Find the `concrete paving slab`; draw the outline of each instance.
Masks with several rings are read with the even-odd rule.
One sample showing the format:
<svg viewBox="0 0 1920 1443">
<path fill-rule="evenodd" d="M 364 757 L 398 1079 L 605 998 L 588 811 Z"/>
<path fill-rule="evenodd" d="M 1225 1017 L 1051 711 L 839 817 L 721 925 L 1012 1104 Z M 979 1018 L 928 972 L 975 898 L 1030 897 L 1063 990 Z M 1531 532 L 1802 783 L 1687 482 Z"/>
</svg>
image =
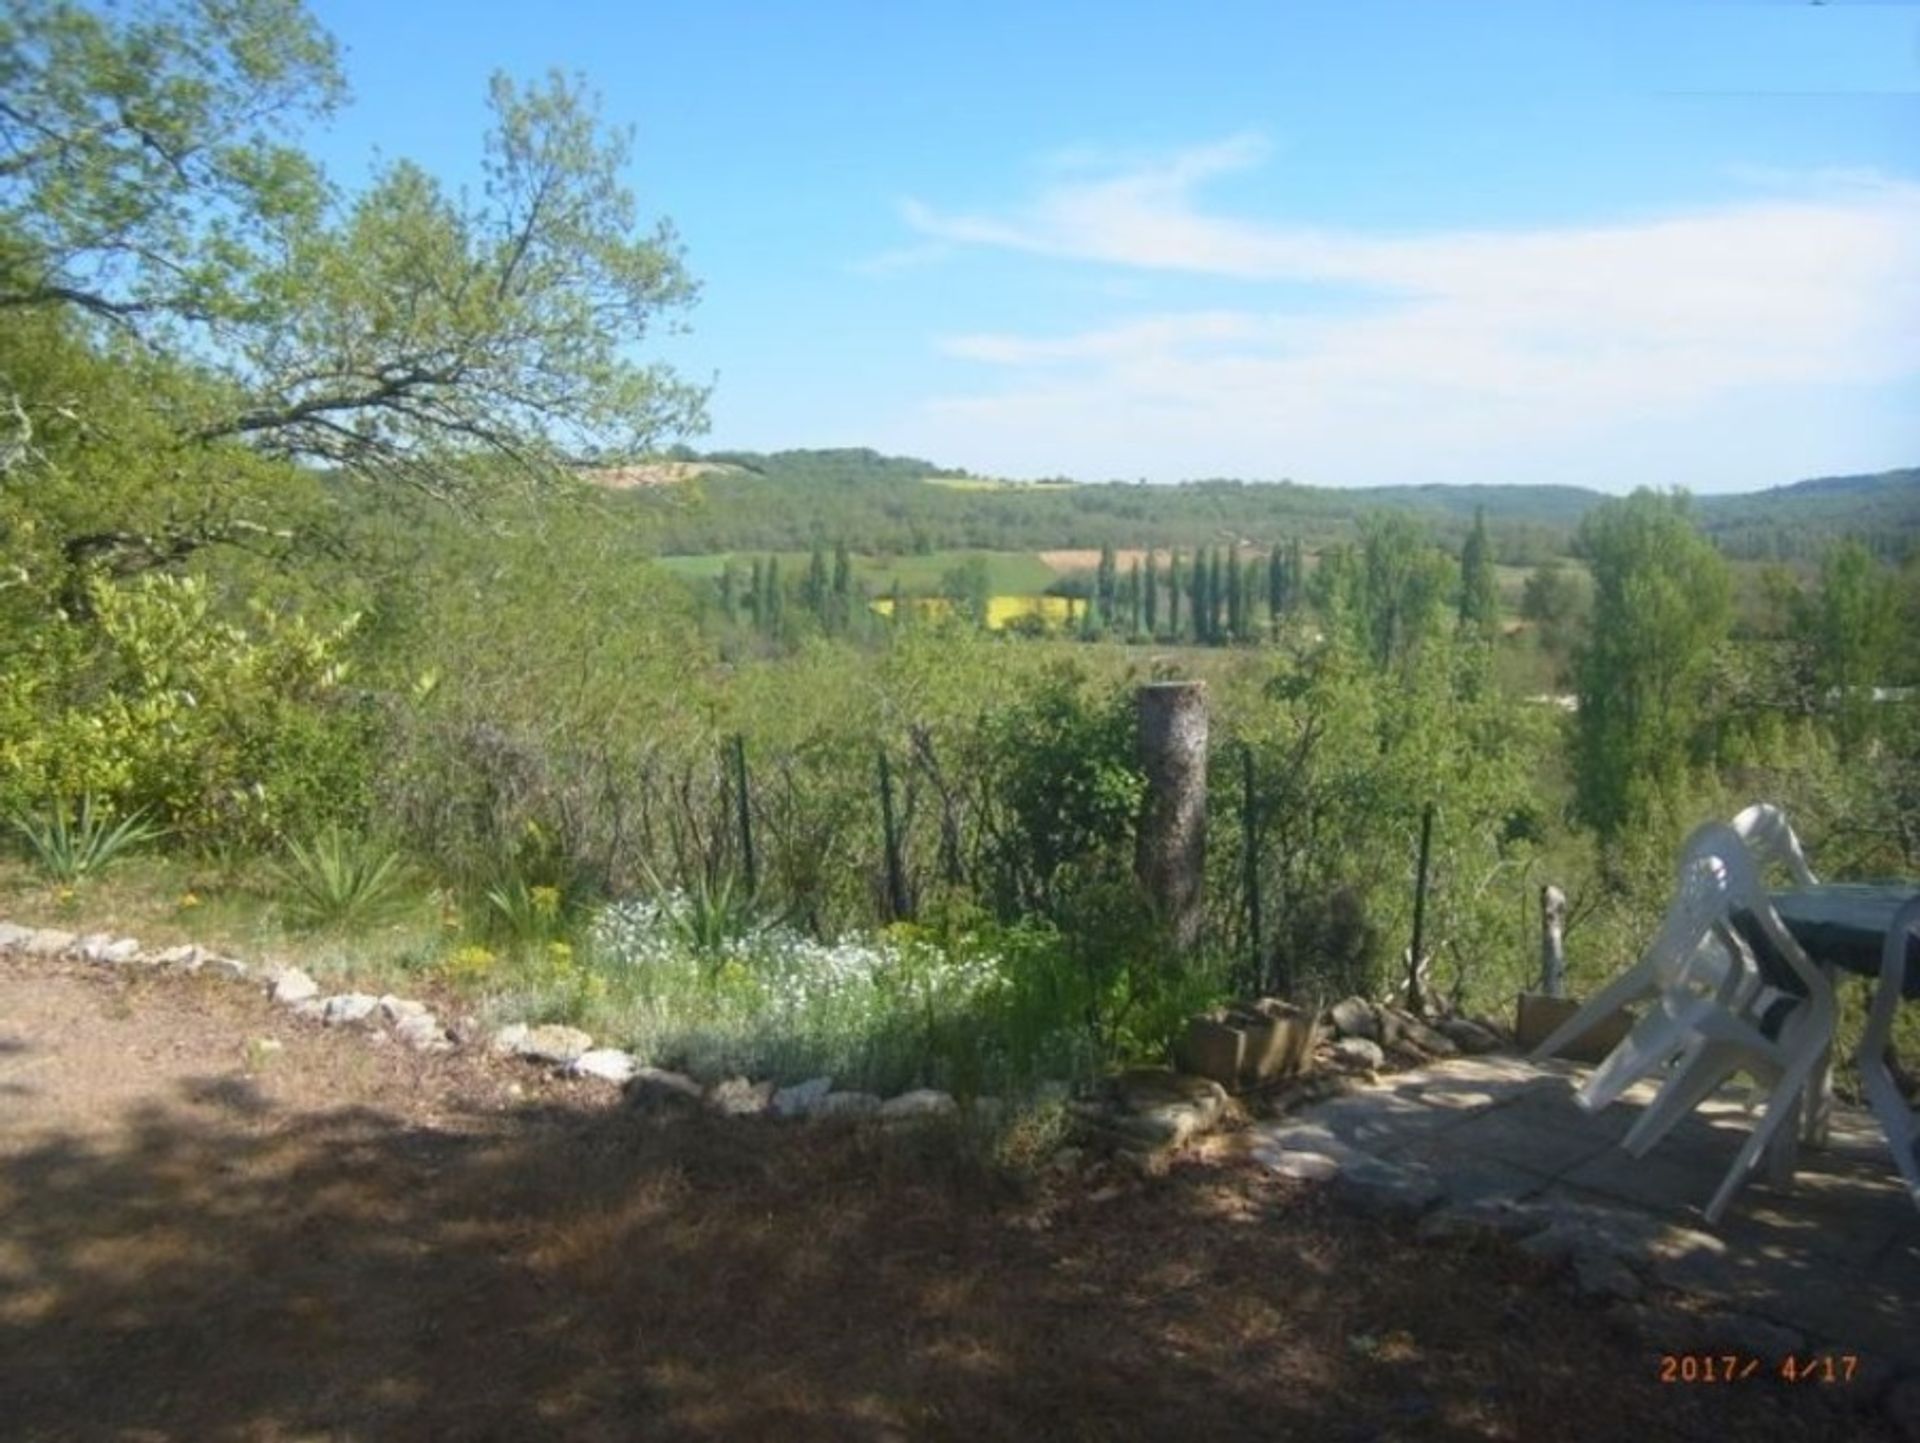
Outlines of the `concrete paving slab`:
<svg viewBox="0 0 1920 1443">
<path fill-rule="evenodd" d="M 1559 1061 L 1545 1066 L 1498 1055 L 1456 1059 L 1386 1078 L 1261 1129 L 1283 1146 L 1312 1148 L 1317 1139 L 1339 1153 L 1349 1171 L 1358 1157 L 1374 1156 L 1437 1182 L 1440 1212 L 1479 1205 L 1570 1211 L 1573 1252 L 1610 1233 L 1652 1283 L 1693 1293 L 1715 1306 L 1799 1332 L 1813 1345 L 1856 1351 L 1920 1369 L 1920 1217 L 1896 1177 L 1876 1123 L 1858 1109 L 1836 1108 L 1828 1147 L 1803 1149 L 1792 1186 L 1778 1189 L 1758 1175 L 1742 1190 L 1720 1228 L 1707 1229 L 1701 1213 L 1756 1121 L 1737 1094 L 1716 1098 L 1670 1132 L 1645 1158 L 1634 1159 L 1618 1145 L 1655 1093 L 1643 1083 L 1613 1107 L 1589 1115 L 1572 1101 L 1585 1070 Z M 1612 1226 L 1596 1230 L 1591 1218 L 1611 1215 Z"/>
</svg>

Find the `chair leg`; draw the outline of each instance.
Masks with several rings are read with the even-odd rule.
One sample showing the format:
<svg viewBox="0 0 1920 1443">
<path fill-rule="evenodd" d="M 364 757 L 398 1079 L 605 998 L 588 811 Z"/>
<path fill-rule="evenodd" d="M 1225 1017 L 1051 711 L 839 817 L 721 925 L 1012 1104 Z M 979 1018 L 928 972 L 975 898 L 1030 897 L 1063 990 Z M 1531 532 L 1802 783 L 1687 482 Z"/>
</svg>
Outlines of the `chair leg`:
<svg viewBox="0 0 1920 1443">
<path fill-rule="evenodd" d="M 1770 1096 L 1765 1110 L 1705 1210 L 1706 1221 L 1717 1225 L 1733 1198 L 1783 1125 L 1797 1126 L 1799 1112 L 1795 1103 L 1808 1083 L 1819 1055 L 1814 1052 L 1797 1058 L 1784 1069 Z"/>
<path fill-rule="evenodd" d="M 1623 1140 L 1622 1147 L 1635 1158 L 1643 1156 L 1733 1075 L 1752 1064 L 1749 1055 L 1741 1048 L 1729 1043 L 1700 1039 L 1691 1044 L 1674 1073 Z"/>
<path fill-rule="evenodd" d="M 1855 1059 L 1871 1110 L 1877 1118 L 1914 1203 L 1920 1208 L 1920 1118 L 1905 1099 L 1890 1070 L 1887 1058 L 1895 1012 L 1901 998 L 1909 936 L 1920 928 L 1920 899 L 1903 907 L 1889 933 L 1883 955 L 1882 970 Z"/>
<path fill-rule="evenodd" d="M 1686 1046 L 1691 1033 L 1690 1025 L 1658 1006 L 1634 1026 L 1628 1037 L 1605 1058 L 1576 1092 L 1576 1102 L 1586 1111 L 1597 1112 L 1612 1104 L 1634 1084 L 1669 1061 Z"/>
</svg>

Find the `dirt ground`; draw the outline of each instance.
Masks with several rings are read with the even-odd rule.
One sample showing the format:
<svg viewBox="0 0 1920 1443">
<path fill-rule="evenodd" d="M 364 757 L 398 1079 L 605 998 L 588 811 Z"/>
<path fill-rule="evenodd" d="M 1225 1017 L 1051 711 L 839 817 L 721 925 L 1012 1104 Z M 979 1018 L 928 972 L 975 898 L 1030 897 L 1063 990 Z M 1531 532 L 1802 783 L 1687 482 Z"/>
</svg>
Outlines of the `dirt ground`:
<svg viewBox="0 0 1920 1443">
<path fill-rule="evenodd" d="M 548 1082 L 526 1067 L 462 1055 L 433 1058 L 287 1020 L 247 987 L 0 958 L 0 1435 L 12 1439 L 1290 1439 L 1864 1439 L 1885 1436 L 1836 1389 L 1791 1392 L 1778 1384 L 1661 1385 L 1657 1360 L 1510 1251 L 1418 1245 L 1407 1228 L 1342 1215 L 1316 1191 L 1235 1165 L 1193 1163 L 1156 1182 L 1069 1181 L 1051 1192 L 1018 1187 L 959 1161 L 950 1145 L 850 1126 L 747 1123 L 639 1112 L 601 1084 Z"/>
</svg>

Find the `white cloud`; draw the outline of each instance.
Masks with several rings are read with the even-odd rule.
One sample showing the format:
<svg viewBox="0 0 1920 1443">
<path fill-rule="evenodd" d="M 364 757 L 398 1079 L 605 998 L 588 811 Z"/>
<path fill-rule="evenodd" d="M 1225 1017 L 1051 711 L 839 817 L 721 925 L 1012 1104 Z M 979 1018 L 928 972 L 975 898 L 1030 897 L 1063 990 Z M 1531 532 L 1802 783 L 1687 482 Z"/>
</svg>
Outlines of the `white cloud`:
<svg viewBox="0 0 1920 1443">
<path fill-rule="evenodd" d="M 1244 135 L 1114 173 L 1060 180 L 1008 215 L 949 215 L 913 202 L 904 216 L 921 235 L 947 245 L 1007 249 L 1144 272 L 1177 272 L 1241 282 L 1246 307 L 1135 316 L 1072 335 L 978 334 L 940 339 L 941 350 L 1003 369 L 1003 388 L 931 403 L 925 419 L 983 445 L 1037 443 L 1057 468 L 1072 437 L 1123 474 L 1153 468 L 1149 458 L 1251 450 L 1304 473 L 1324 457 L 1365 454 L 1400 475 L 1475 465 L 1526 444 L 1544 452 L 1590 445 L 1628 427 L 1739 426 L 1737 400 L 1777 407 L 1805 390 L 1882 385 L 1920 370 L 1920 184 L 1852 173 L 1763 198 L 1678 214 L 1598 225 L 1383 236 L 1212 214 L 1195 202 L 1202 181 L 1259 164 L 1266 150 Z M 1324 286 L 1340 309 L 1293 312 L 1262 309 L 1270 281 Z M 1920 432 L 1909 422 L 1904 435 L 1876 438 L 1910 463 Z"/>
</svg>

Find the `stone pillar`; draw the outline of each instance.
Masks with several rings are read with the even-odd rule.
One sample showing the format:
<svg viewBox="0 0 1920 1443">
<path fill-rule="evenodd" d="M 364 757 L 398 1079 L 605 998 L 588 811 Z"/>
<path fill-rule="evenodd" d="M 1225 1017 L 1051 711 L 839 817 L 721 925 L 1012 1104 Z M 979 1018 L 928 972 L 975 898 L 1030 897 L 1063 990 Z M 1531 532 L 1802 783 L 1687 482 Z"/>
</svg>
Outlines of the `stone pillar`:
<svg viewBox="0 0 1920 1443">
<path fill-rule="evenodd" d="M 1148 785 L 1137 837 L 1136 875 L 1178 951 L 1185 954 L 1198 946 L 1203 922 L 1203 882 L 1205 857 L 1208 718 L 1205 684 L 1198 681 L 1147 684 L 1137 690 L 1139 759 Z"/>
</svg>

